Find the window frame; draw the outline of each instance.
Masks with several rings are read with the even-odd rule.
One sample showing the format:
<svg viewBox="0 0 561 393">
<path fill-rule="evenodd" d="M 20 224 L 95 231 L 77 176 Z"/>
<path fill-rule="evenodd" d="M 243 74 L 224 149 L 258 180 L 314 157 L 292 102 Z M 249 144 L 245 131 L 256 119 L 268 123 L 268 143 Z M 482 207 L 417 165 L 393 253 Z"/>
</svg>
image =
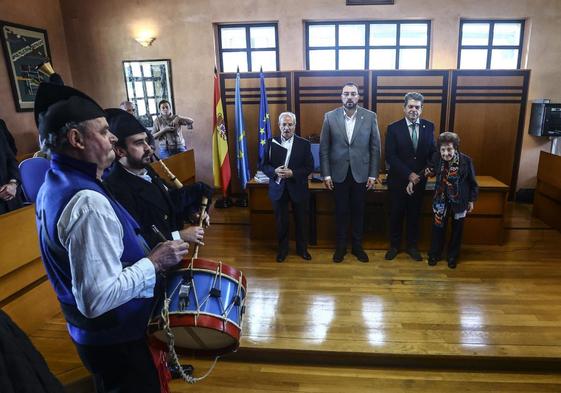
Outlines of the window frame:
<svg viewBox="0 0 561 393">
<path fill-rule="evenodd" d="M 217 29 L 218 49 L 219 64 L 221 72 L 224 72 L 223 53 L 232 52 L 246 52 L 248 68 L 247 72 L 256 72 L 252 71 L 251 54 L 252 52 L 263 51 L 275 51 L 276 59 L 276 70 L 269 70 L 272 71 L 280 71 L 279 41 L 278 26 L 278 22 L 264 22 L 260 23 L 217 23 L 216 25 Z M 261 48 L 251 48 L 251 44 L 250 29 L 253 27 L 274 27 L 275 33 L 275 47 Z M 241 27 L 245 28 L 246 34 L 246 48 L 222 48 L 222 28 L 239 28 Z"/>
<path fill-rule="evenodd" d="M 142 77 L 133 77 L 131 74 L 133 91 L 135 91 L 134 81 L 135 83 L 137 78 L 142 83 L 143 91 L 143 98 L 145 101 L 146 114 L 152 124 L 147 124 L 143 123 L 144 127 L 152 128 L 154 119 L 159 113 L 159 109 L 158 104 L 159 100 L 164 99 L 168 100 L 171 104 L 173 110 L 175 110 L 174 96 L 172 78 L 171 59 L 152 59 L 132 60 L 128 59 L 122 61 L 125 89 L 127 96 L 127 100 L 133 103 L 136 108 L 136 117 L 140 118 L 136 94 L 132 97 L 129 96 L 129 90 L 127 86 L 129 76 L 127 76 L 127 63 L 151 63 L 158 62 L 165 63 L 167 71 L 166 80 L 166 84 L 168 88 L 168 97 L 163 97 L 158 100 L 156 95 L 152 96 L 148 96 L 146 90 L 146 81 L 149 80 L 154 79 L 154 77 L 144 77 L 144 71 L 141 65 L 141 69 Z M 156 102 L 156 114 L 151 114 L 149 111 L 148 99 L 154 98 Z"/>
<path fill-rule="evenodd" d="M 491 70 L 492 50 L 495 49 L 518 49 L 518 55 L 517 64 L 515 69 L 519 71 L 521 64 L 523 47 L 524 43 L 525 23 L 525 19 L 472 19 L 460 18 L 457 60 L 457 69 L 471 70 L 467 68 L 460 68 L 461 60 L 461 54 L 463 49 L 486 49 L 487 51 L 486 70 Z M 496 23 L 500 24 L 509 23 L 520 23 L 520 36 L 518 45 L 493 45 L 494 31 L 494 27 Z M 487 43 L 487 45 L 462 45 L 463 33 L 463 27 L 465 23 L 469 24 L 480 23 L 489 23 L 489 33 Z"/>
<path fill-rule="evenodd" d="M 369 68 L 370 60 L 370 50 L 375 49 L 394 49 L 396 54 L 394 70 L 400 70 L 399 65 L 399 53 L 401 49 L 426 49 L 425 69 L 429 70 L 430 61 L 431 41 L 432 25 L 431 20 L 425 19 L 420 20 L 346 20 L 324 21 L 304 21 L 305 39 L 305 52 L 306 70 L 310 70 L 310 50 L 335 50 L 335 70 L 339 70 L 339 51 L 349 49 L 363 49 L 365 52 L 365 61 L 363 70 L 372 70 Z M 309 25 L 335 25 L 335 46 L 325 47 L 311 47 L 309 44 Z M 401 24 L 427 24 L 427 45 L 400 45 Z M 369 39 L 370 35 L 370 24 L 396 24 L 396 44 L 391 46 L 387 45 L 370 45 Z M 365 46 L 339 46 L 339 25 L 352 25 L 354 24 L 365 25 Z"/>
</svg>

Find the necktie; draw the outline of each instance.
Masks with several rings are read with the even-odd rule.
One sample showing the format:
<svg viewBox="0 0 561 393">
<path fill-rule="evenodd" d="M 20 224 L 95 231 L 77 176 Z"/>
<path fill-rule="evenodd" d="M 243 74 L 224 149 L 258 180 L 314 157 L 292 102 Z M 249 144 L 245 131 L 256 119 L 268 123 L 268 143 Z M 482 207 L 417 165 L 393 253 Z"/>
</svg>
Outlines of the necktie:
<svg viewBox="0 0 561 393">
<path fill-rule="evenodd" d="M 418 140 L 418 135 L 417 130 L 416 123 L 413 123 L 410 125 L 412 132 L 411 136 L 413 145 L 415 151 L 417 150 Z"/>
</svg>

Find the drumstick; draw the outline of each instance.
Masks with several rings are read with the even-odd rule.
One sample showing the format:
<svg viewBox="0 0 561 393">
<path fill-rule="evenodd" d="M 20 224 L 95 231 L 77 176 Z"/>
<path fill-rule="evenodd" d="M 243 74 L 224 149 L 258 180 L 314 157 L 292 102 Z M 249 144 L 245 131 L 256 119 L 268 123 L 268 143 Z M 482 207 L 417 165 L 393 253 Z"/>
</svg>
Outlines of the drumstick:
<svg viewBox="0 0 561 393">
<path fill-rule="evenodd" d="M 201 204 L 200 215 L 199 219 L 198 226 L 201 227 L 203 226 L 204 218 L 204 214 L 206 210 L 208 202 L 208 198 L 204 195 L 202 198 Z M 197 244 L 195 246 L 194 253 L 192 258 L 195 259 L 198 257 L 199 246 L 201 245 Z"/>
<path fill-rule="evenodd" d="M 151 228 L 153 232 L 157 235 L 159 239 L 163 242 L 167 241 L 167 239 L 162 233 L 156 226 L 157 225 L 152 225 Z"/>
</svg>

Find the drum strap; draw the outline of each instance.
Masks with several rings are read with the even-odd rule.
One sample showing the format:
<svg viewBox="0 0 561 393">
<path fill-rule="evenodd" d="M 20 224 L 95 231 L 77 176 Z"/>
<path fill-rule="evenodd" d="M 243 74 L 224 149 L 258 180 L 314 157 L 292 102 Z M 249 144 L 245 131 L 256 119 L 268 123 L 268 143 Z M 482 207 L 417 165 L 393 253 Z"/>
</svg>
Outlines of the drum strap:
<svg viewBox="0 0 561 393">
<path fill-rule="evenodd" d="M 174 342 L 175 340 L 173 332 L 170 327 L 169 314 L 169 309 L 170 299 L 166 294 L 164 298 L 164 302 L 161 313 L 161 318 L 164 324 L 163 329 L 168 339 L 168 347 L 169 365 L 178 370 L 183 380 L 189 384 L 193 384 L 206 378 L 214 369 L 220 356 L 216 356 L 213 363 L 207 372 L 202 377 L 195 377 L 186 373 L 181 366 L 179 360 L 178 356 L 175 350 L 175 346 Z"/>
</svg>

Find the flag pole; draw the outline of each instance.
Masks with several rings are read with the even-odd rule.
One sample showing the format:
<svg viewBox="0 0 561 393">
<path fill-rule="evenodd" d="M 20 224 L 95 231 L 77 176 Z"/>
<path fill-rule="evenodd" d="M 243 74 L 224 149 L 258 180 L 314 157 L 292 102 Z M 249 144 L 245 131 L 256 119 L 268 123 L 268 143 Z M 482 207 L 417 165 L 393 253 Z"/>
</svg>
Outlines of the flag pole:
<svg viewBox="0 0 561 393">
<path fill-rule="evenodd" d="M 236 106 L 236 146 L 238 147 L 235 154 L 239 154 L 240 142 L 243 147 L 243 139 L 244 137 L 243 132 L 246 130 L 240 129 L 243 122 L 243 110 L 241 110 L 242 103 L 239 84 L 241 83 L 240 76 L 239 65 L 237 66 L 236 77 L 237 82 L 236 85 L 236 92 L 235 96 Z M 237 156 L 238 164 L 238 175 L 242 177 L 240 179 L 242 182 L 242 191 L 240 195 L 235 202 L 235 205 L 239 207 L 248 207 L 248 197 L 243 184 L 245 174 L 243 174 L 244 169 L 242 164 L 242 174 L 240 174 L 240 156 Z M 247 151 L 242 151 L 243 155 L 247 154 Z M 239 107 L 241 113 L 237 113 Z M 242 161 L 247 158 L 242 158 L 241 162 Z M 239 120 L 237 116 L 240 116 Z M 238 132 L 241 133 L 238 136 Z"/>
</svg>

